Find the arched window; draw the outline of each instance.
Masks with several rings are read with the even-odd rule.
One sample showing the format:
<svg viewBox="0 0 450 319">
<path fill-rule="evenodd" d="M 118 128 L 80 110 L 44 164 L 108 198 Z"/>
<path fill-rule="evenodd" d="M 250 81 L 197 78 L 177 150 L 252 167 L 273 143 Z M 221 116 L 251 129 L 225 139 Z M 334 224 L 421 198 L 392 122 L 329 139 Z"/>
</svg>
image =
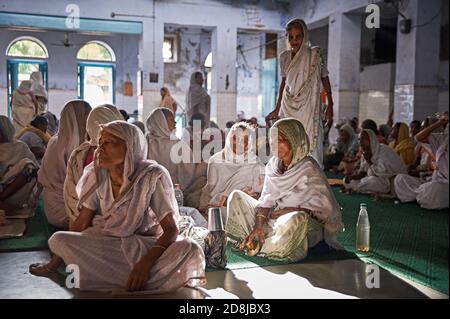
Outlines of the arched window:
<svg viewBox="0 0 450 319">
<path fill-rule="evenodd" d="M 115 63 L 116 59 L 113 50 L 106 43 L 98 41 L 92 41 L 84 45 L 77 53 L 78 65 L 78 95 L 80 99 L 83 99 L 90 103 L 93 107 L 107 103 L 111 104 L 115 103 Z"/>
<path fill-rule="evenodd" d="M 211 85 L 212 79 L 211 73 L 212 67 L 212 52 L 210 52 L 207 56 L 204 63 L 204 68 L 206 73 L 206 77 L 205 84 L 206 88 L 210 93 L 211 89 Z"/>
<path fill-rule="evenodd" d="M 78 51 L 77 55 L 77 59 L 82 60 L 96 61 L 115 62 L 115 56 L 113 51 L 106 43 L 98 41 L 93 41 L 86 44 Z"/>
<path fill-rule="evenodd" d="M 48 58 L 48 52 L 45 46 L 42 42 L 35 38 L 29 37 L 19 37 L 10 43 L 7 49 L 6 55 L 9 57 L 35 58 L 42 59 Z"/>
<path fill-rule="evenodd" d="M 15 39 L 9 44 L 6 50 L 7 64 L 7 86 L 8 106 L 11 105 L 11 97 L 15 89 L 19 86 L 22 81 L 30 79 L 31 72 L 41 72 L 43 83 L 46 89 L 48 89 L 48 68 L 46 59 L 49 57 L 47 49 L 41 41 L 33 37 L 23 36 Z M 8 107 L 8 115 L 11 115 L 10 107 Z"/>
</svg>

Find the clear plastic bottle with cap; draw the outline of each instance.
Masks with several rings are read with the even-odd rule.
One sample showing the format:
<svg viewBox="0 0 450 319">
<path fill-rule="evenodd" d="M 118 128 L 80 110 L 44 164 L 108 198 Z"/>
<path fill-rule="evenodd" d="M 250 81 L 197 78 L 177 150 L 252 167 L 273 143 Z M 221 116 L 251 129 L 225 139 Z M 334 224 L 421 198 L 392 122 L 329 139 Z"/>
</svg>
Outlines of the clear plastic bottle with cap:
<svg viewBox="0 0 450 319">
<path fill-rule="evenodd" d="M 174 191 L 177 202 L 179 207 L 183 206 L 184 199 L 183 196 L 183 192 L 180 184 L 175 184 L 174 187 Z"/>
<path fill-rule="evenodd" d="M 364 203 L 360 203 L 360 210 L 356 226 L 356 249 L 361 252 L 368 252 L 370 248 L 370 225 L 369 218 L 367 210 L 367 205 Z"/>
</svg>

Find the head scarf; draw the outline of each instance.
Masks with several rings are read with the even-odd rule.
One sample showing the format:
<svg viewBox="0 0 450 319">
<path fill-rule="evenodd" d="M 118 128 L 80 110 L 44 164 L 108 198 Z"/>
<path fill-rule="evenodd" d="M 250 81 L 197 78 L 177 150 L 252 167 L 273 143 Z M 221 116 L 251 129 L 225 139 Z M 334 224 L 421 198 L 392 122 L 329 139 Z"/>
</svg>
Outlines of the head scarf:
<svg viewBox="0 0 450 319">
<path fill-rule="evenodd" d="M 408 125 L 404 123 L 399 123 L 398 126 L 398 133 L 397 138 L 393 141 L 391 142 L 389 146 L 397 152 L 400 152 L 405 150 L 409 148 L 414 148 L 414 146 L 410 138 Z"/>
<path fill-rule="evenodd" d="M 91 110 L 91 106 L 86 101 L 80 100 L 73 100 L 66 103 L 66 104 L 61 112 L 60 124 L 59 129 L 57 134 L 58 138 L 58 150 L 64 154 L 65 162 L 66 163 L 70 156 L 71 152 L 83 142 L 84 142 L 86 135 L 86 126 L 87 118 Z"/>
<path fill-rule="evenodd" d="M 127 149 L 124 162 L 123 183 L 121 191 L 127 187 L 131 183 L 135 172 L 144 161 L 146 161 L 147 153 L 147 144 L 144 136 L 140 129 L 134 125 L 121 120 L 117 121 L 114 121 L 107 124 L 100 124 L 101 132 L 107 132 L 125 141 Z M 96 157 L 96 163 L 98 168 L 97 155 Z M 105 171 L 104 169 L 100 169 L 101 171 Z"/>
<path fill-rule="evenodd" d="M 98 105 L 104 107 L 105 107 L 109 109 L 118 116 L 120 120 L 125 120 L 122 114 L 116 106 L 111 104 L 101 104 L 103 105 Z"/>
<path fill-rule="evenodd" d="M 48 101 L 48 95 L 43 85 L 43 82 L 41 72 L 38 71 L 34 72 L 30 75 L 30 81 L 32 82 L 31 87 L 31 92 L 36 96 L 45 98 L 46 101 Z"/>
<path fill-rule="evenodd" d="M 137 120 L 132 123 L 132 124 L 136 125 L 143 133 L 144 135 L 146 131 L 145 130 L 145 124 L 142 122 Z"/>
<path fill-rule="evenodd" d="M 296 54 L 300 53 L 301 55 L 301 52 L 311 48 L 311 45 L 309 39 L 309 31 L 307 26 L 304 20 L 298 18 L 294 18 L 290 20 L 289 20 L 287 24 L 286 25 L 286 32 L 289 24 L 296 23 L 296 24 L 301 26 L 304 36 L 303 41 L 299 50 Z M 287 40 L 287 47 L 292 49 L 290 46 L 288 39 Z"/>
<path fill-rule="evenodd" d="M 147 119 L 146 124 L 148 132 L 149 137 L 153 139 L 164 138 L 170 138 L 172 132 L 170 130 L 167 124 L 167 120 L 165 114 L 164 116 L 163 110 L 166 110 L 173 114 L 171 110 L 167 108 L 160 108 L 162 107 L 154 109 Z"/>
<path fill-rule="evenodd" d="M 308 136 L 301 122 L 294 118 L 286 118 L 277 121 L 271 128 L 270 132 L 271 146 L 278 142 L 276 139 L 278 134 L 280 133 L 284 136 L 288 143 L 293 153 L 293 158 L 287 169 L 289 169 L 299 162 L 309 154 L 310 149 L 310 145 Z"/>
<path fill-rule="evenodd" d="M 3 139 L 2 143 L 10 143 L 14 141 L 15 129 L 10 119 L 4 115 L 0 115 L 0 133 Z"/>
<path fill-rule="evenodd" d="M 32 82 L 28 80 L 25 80 L 21 82 L 19 86 L 16 90 L 22 94 L 26 94 L 30 93 L 31 88 L 32 84 Z"/>
<path fill-rule="evenodd" d="M 174 113 L 173 104 L 176 103 L 172 96 L 171 95 L 169 90 L 167 87 L 163 87 L 162 90 L 164 90 L 166 93 L 164 97 L 162 99 L 160 103 L 160 107 L 168 108 L 169 109 L 173 111 Z"/>
<path fill-rule="evenodd" d="M 86 125 L 86 130 L 90 138 L 89 142 L 91 146 L 98 146 L 98 137 L 100 129 L 100 124 L 106 124 L 110 122 L 123 119 L 108 108 L 100 106 L 93 109 L 89 114 Z"/>
<path fill-rule="evenodd" d="M 234 124 L 231 128 L 228 133 L 225 141 L 224 154 L 225 161 L 229 163 L 241 164 L 246 163 L 254 163 L 258 160 L 255 151 L 255 147 L 254 143 L 256 142 L 254 137 L 253 130 L 250 126 L 242 122 L 239 122 Z M 239 134 L 248 134 L 249 137 L 248 142 L 248 148 L 246 152 L 242 148 L 243 153 L 239 155 L 233 152 L 232 143 L 232 139 L 234 135 Z M 243 141 L 238 141 L 238 147 L 243 146 Z"/>
<path fill-rule="evenodd" d="M 376 134 L 370 129 L 363 129 L 361 133 L 362 134 L 365 132 L 369 137 L 370 143 L 370 147 L 372 155 L 372 159 L 377 157 L 380 149 L 380 144 L 378 141 Z"/>
</svg>

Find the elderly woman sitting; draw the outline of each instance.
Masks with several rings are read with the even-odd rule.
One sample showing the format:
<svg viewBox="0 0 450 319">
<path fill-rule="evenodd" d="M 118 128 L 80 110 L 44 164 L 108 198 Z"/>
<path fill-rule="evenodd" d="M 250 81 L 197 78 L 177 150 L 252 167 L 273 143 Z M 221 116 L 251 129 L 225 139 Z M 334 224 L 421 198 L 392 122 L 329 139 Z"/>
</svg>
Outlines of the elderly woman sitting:
<svg viewBox="0 0 450 319">
<path fill-rule="evenodd" d="M 358 138 L 353 129 L 350 125 L 346 124 L 339 128 L 339 136 L 337 140 L 337 145 L 334 153 L 327 155 L 324 160 L 324 170 L 329 170 L 339 165 L 343 161 L 348 162 L 353 161 L 358 151 L 359 147 Z"/>
<path fill-rule="evenodd" d="M 31 124 L 24 128 L 18 133 L 16 137 L 23 142 L 27 144 L 31 151 L 35 156 L 39 163 L 44 156 L 46 149 L 47 145 L 51 137 L 49 133 L 47 133 L 48 121 L 46 117 L 38 115 L 29 123 Z"/>
<path fill-rule="evenodd" d="M 94 159 L 94 152 L 98 145 L 98 136 L 100 128 L 99 124 L 106 124 L 113 121 L 122 119 L 123 118 L 109 108 L 102 106 L 98 106 L 91 111 L 88 116 L 86 126 L 86 132 L 88 133 L 89 139 L 73 150 L 67 164 L 67 171 L 64 183 L 64 200 L 67 216 L 67 220 L 66 224 L 74 222 L 78 216 L 78 203 L 79 199 L 76 190 L 76 186 L 82 175 L 85 167 L 89 165 Z"/>
<path fill-rule="evenodd" d="M 228 219 L 225 228 L 231 236 L 242 240 L 240 247 L 254 254 L 259 250 L 255 247 L 260 246 L 259 255 L 273 259 L 291 261 L 297 261 L 306 257 L 309 247 L 313 247 L 324 238 L 329 245 L 335 248 L 339 248 L 335 235 L 342 227 L 340 208 L 328 184 L 327 179 L 315 160 L 307 155 L 309 151 L 309 140 L 302 123 L 292 117 L 276 121 L 270 132 L 271 145 L 274 156 L 270 160 L 266 167 L 264 185 L 259 201 L 239 190 L 233 192 L 228 198 Z"/>
<path fill-rule="evenodd" d="M 200 246 L 190 239 L 178 236 L 177 220 L 180 218 L 171 179 L 166 169 L 153 161 L 146 160 L 147 147 L 144 135 L 136 126 L 122 121 L 115 121 L 102 126 L 98 147 L 95 153 L 95 161 L 87 167 L 78 185 L 80 196 L 80 213 L 69 232 L 57 232 L 49 240 L 49 246 L 52 252 L 56 254 L 47 265 L 30 265 L 30 272 L 36 275 L 45 275 L 56 269 L 62 259 L 65 263 L 79 265 L 80 288 L 84 290 L 115 290 L 126 289 L 132 291 L 144 289 L 162 293 L 174 290 L 185 285 L 196 286 L 204 279 L 204 255 Z"/>
<path fill-rule="evenodd" d="M 37 198 L 36 175 L 38 168 L 38 164 L 34 156 L 25 143 L 18 141 L 14 138 L 15 130 L 13 124 L 7 116 L 0 115 L 0 210 L 4 210 L 7 216 L 13 214 L 17 209 L 22 208 L 23 204 L 33 206 Z"/>
<path fill-rule="evenodd" d="M 408 125 L 404 123 L 399 122 L 394 125 L 391 135 L 393 141 L 388 145 L 397 153 L 395 154 L 399 155 L 403 162 L 407 167 L 414 163 L 415 157 L 415 146 L 410 137 Z"/>
<path fill-rule="evenodd" d="M 377 137 L 373 131 L 365 128 L 360 135 L 360 143 L 363 153 L 363 157 L 360 169 L 356 174 L 347 175 L 344 179 L 344 188 L 348 191 L 354 191 L 364 193 L 386 194 L 392 191 L 391 185 L 396 175 L 408 172 L 407 168 L 399 157 L 391 148 L 386 145 L 379 143 Z"/>
<path fill-rule="evenodd" d="M 244 122 L 238 122 L 232 126 L 227 136 L 224 149 L 211 157 L 208 164 L 207 183 L 203 189 L 200 201 L 200 211 L 206 211 L 208 207 L 225 207 L 228 196 L 235 190 L 241 190 L 253 197 L 258 198 L 262 190 L 264 178 L 264 166 L 255 153 L 256 143 L 252 134 L 253 129 L 250 125 Z"/>
</svg>

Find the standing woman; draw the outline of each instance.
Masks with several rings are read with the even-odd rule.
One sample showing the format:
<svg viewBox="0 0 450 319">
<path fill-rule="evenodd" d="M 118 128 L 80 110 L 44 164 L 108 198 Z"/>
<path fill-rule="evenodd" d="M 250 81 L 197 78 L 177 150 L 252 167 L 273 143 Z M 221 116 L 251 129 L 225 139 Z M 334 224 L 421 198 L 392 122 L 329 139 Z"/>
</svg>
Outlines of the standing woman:
<svg viewBox="0 0 450 319">
<path fill-rule="evenodd" d="M 31 92 L 31 81 L 25 80 L 20 83 L 18 88 L 14 90 L 11 101 L 11 107 L 14 127 L 17 132 L 29 125 L 32 120 L 37 113 L 37 109 L 34 98 Z"/>
<path fill-rule="evenodd" d="M 167 87 L 162 87 L 160 91 L 161 96 L 160 107 L 170 109 L 173 113 L 175 116 L 177 109 L 177 104 L 171 95 L 170 92 Z"/>
<path fill-rule="evenodd" d="M 192 74 L 190 82 L 190 86 L 186 98 L 186 108 L 187 122 L 190 122 L 193 114 L 198 113 L 204 115 L 205 121 L 205 128 L 209 127 L 210 117 L 211 99 L 206 90 L 202 86 L 204 81 L 202 72 L 197 71 Z"/>
<path fill-rule="evenodd" d="M 82 100 L 72 100 L 67 103 L 61 112 L 60 124 L 58 133 L 50 139 L 46 152 L 42 160 L 42 166 L 38 174 L 38 181 L 43 185 L 44 209 L 49 223 L 57 227 L 66 229 L 68 226 L 68 222 L 63 195 L 65 176 L 66 178 L 67 163 L 71 155 L 72 151 L 84 142 L 86 134 L 86 121 L 91 108 L 89 104 Z"/>
<path fill-rule="evenodd" d="M 322 112 L 320 96 L 320 84 L 322 83 L 327 95 L 328 105 L 326 112 L 326 126 L 332 125 L 333 117 L 333 102 L 330 83 L 328 76 L 328 71 L 321 57 L 321 51 L 319 47 L 312 47 L 309 41 L 309 36 L 308 29 L 304 21 L 300 19 L 294 19 L 288 22 L 286 29 L 289 45 L 292 48 L 281 53 L 280 58 L 280 65 L 282 81 L 280 86 L 277 103 L 274 111 L 265 116 L 267 121 L 279 118 L 294 117 L 302 123 L 308 135 L 311 145 L 311 155 L 322 167 L 323 155 L 323 133 Z"/>
</svg>

